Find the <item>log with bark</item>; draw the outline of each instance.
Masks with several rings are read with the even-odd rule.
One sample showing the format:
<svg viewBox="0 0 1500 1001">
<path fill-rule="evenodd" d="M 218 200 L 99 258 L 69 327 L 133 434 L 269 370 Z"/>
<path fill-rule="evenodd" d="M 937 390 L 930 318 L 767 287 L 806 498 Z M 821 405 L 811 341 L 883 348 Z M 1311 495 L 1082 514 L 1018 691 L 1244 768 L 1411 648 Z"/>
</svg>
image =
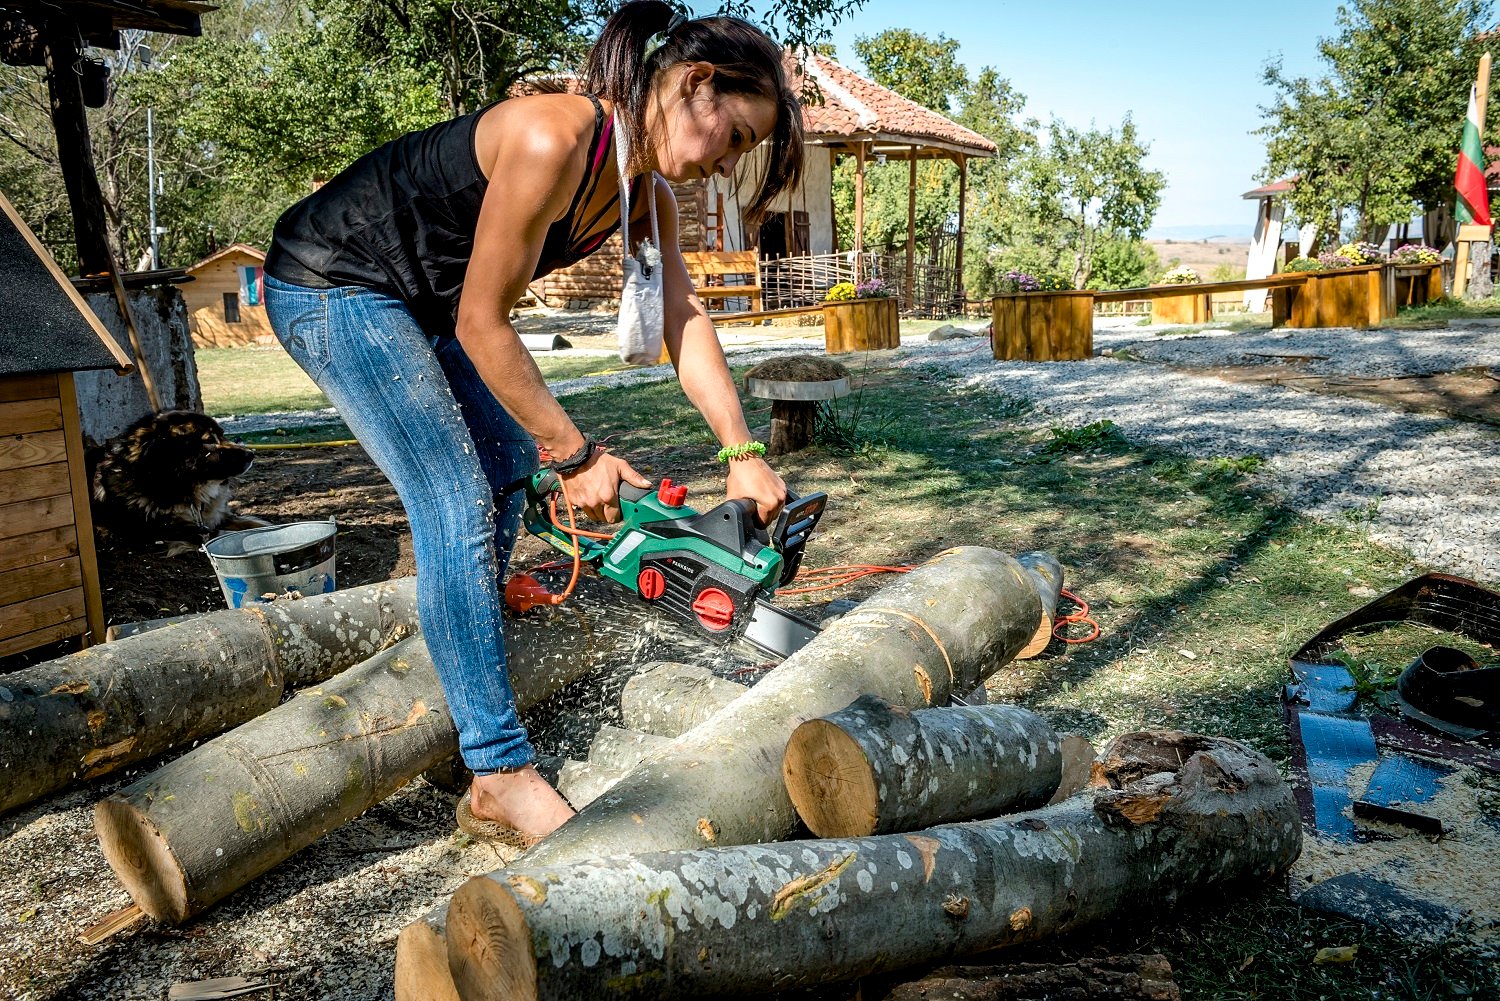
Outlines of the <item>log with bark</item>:
<svg viewBox="0 0 1500 1001">
<path fill-rule="evenodd" d="M 596 767 L 626 770 L 633 768 L 654 751 L 670 743 L 670 738 L 604 724 L 597 732 L 588 752 L 588 762 Z"/>
<path fill-rule="evenodd" d="M 663 737 L 676 737 L 692 729 L 748 690 L 747 686 L 718 677 L 704 667 L 674 662 L 661 662 L 646 667 L 627 681 L 621 694 L 621 722 L 625 728 Z"/>
<path fill-rule="evenodd" d="M 458 737 L 424 643 L 419 637 L 406 640 L 233 731 L 203 745 L 103 800 L 96 808 L 95 825 L 105 857 L 134 900 L 158 921 L 181 922 L 213 904 L 324 834 L 355 817 L 456 750 Z M 517 704 L 523 711 L 609 659 L 629 656 L 631 607 L 612 599 L 618 589 L 599 583 L 602 593 L 578 604 L 549 609 L 506 623 L 506 647 Z"/>
<path fill-rule="evenodd" d="M 1057 789 L 1062 775 L 1061 739 L 1045 719 L 1012 705 L 954 706 L 910 711 L 873 696 L 865 696 L 840 711 L 803 723 L 791 734 L 783 758 L 783 775 L 788 793 L 803 823 L 818 837 L 851 837 L 913 830 L 948 822 L 992 816 L 1045 804 Z"/>
<path fill-rule="evenodd" d="M 1063 584 L 1063 570 L 1058 560 L 1049 553 L 1035 551 L 1018 554 L 1017 559 L 1025 568 L 1034 581 L 1042 606 L 1042 616 L 1033 638 L 1017 656 L 1018 660 L 1030 659 L 1041 653 L 1052 640 L 1057 608 Z"/>
<path fill-rule="evenodd" d="M 1099 770 L 1098 784 L 1082 795 L 1022 815 L 936 827 L 919 833 L 654 853 L 521 866 L 464 883 L 449 903 L 446 938 L 452 978 L 462 999 L 695 998 L 807 987 L 1037 940 L 1108 918 L 1158 912 L 1206 889 L 1224 895 L 1235 881 L 1285 872 L 1300 851 L 1301 827 L 1292 793 L 1268 758 L 1231 740 L 1170 732 L 1146 732 L 1115 740 Z"/>
<path fill-rule="evenodd" d="M 804 720 L 841 708 L 868 691 L 912 708 L 948 703 L 952 692 L 968 692 L 1012 658 L 1033 636 L 1042 611 L 1032 576 L 1013 558 L 989 549 L 966 547 L 947 551 L 877 592 L 857 607 L 825 625 L 820 635 L 697 729 L 678 737 L 526 855 L 527 864 L 669 849 L 775 841 L 789 836 L 796 818 L 780 775 L 781 755 L 791 731 Z M 398 941 L 397 983 L 421 983 L 419 971 L 432 968 L 431 948 L 440 941 L 447 904 L 443 902 Z"/>
<path fill-rule="evenodd" d="M 292 601 L 281 601 L 206 614 L 39 664 L 0 678 L 0 812 L 69 786 L 222 732 L 276 707 L 285 691 L 312 684 L 360 662 L 417 630 L 413 579 L 403 579 Z"/>
</svg>

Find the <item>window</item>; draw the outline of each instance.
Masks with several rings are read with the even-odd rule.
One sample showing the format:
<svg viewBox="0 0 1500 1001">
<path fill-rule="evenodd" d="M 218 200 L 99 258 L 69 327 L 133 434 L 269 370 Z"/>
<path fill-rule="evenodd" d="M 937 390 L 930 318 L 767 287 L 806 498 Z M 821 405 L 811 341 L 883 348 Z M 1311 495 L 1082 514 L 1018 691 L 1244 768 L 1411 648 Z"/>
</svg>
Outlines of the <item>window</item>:
<svg viewBox="0 0 1500 1001">
<path fill-rule="evenodd" d="M 241 323 L 240 308 L 240 297 L 238 292 L 224 292 L 223 297 L 224 318 L 226 323 Z"/>
</svg>

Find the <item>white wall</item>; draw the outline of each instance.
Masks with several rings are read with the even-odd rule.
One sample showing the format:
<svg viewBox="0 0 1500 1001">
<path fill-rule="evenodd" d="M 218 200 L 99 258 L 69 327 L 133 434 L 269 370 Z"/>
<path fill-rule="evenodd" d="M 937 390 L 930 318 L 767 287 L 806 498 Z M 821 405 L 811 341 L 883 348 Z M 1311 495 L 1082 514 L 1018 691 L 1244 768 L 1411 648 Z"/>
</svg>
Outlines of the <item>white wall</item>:
<svg viewBox="0 0 1500 1001">
<path fill-rule="evenodd" d="M 831 153 L 826 147 L 808 145 L 805 149 L 802 183 L 794 191 L 782 193 L 773 204 L 772 212 L 802 211 L 809 214 L 809 249 L 812 254 L 834 253 L 831 193 Z M 748 186 L 763 172 L 766 152 L 762 146 L 743 159 L 734 178 L 711 177 L 708 181 L 707 206 L 713 212 L 717 194 L 723 192 L 725 199 L 725 249 L 735 250 L 745 249 L 740 216 L 740 202 L 748 203 L 754 196 Z"/>
</svg>

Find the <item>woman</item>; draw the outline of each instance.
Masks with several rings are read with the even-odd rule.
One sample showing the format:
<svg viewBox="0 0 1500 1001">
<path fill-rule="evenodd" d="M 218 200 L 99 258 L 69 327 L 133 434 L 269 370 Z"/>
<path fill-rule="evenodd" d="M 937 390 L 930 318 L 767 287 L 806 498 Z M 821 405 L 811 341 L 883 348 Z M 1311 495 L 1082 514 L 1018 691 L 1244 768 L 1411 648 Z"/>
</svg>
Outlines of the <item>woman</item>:
<svg viewBox="0 0 1500 1001">
<path fill-rule="evenodd" d="M 662 242 L 666 345 L 685 393 L 729 452 L 727 494 L 752 499 L 768 524 L 787 497 L 782 480 L 749 447 L 751 437 L 711 322 L 698 301 L 677 246 L 676 205 L 667 182 L 731 173 L 742 155 L 769 138 L 768 168 L 747 214 L 752 220 L 800 177 L 801 111 L 786 82 L 779 48 L 751 25 L 729 17 L 685 20 L 659 0 L 636 0 L 610 18 L 588 59 L 585 96 L 556 94 L 513 99 L 392 142 L 367 155 L 280 218 L 265 266 L 267 312 L 280 341 L 328 396 L 401 496 L 412 529 L 421 627 L 460 733 L 461 752 L 476 779 L 459 806 L 459 824 L 472 833 L 528 843 L 553 831 L 573 812 L 536 772 L 505 668 L 499 585 L 518 531 L 524 496 L 506 488 L 537 468 L 539 445 L 586 516 L 617 521 L 619 485 L 651 486 L 626 461 L 599 448 L 555 400 L 508 319 L 531 280 L 594 252 L 619 225 L 615 121 L 629 138 L 633 237 L 649 232 L 647 196 L 655 198 Z"/>
</svg>

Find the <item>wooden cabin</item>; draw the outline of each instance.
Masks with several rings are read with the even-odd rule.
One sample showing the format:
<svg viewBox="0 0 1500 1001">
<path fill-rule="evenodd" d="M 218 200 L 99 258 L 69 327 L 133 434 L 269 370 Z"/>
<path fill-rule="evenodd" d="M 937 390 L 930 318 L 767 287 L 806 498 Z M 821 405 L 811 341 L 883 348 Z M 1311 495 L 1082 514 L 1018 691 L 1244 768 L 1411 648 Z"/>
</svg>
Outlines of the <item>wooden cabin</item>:
<svg viewBox="0 0 1500 1001">
<path fill-rule="evenodd" d="M 182 287 L 182 294 L 189 317 L 189 326 L 194 346 L 200 348 L 216 348 L 275 343 L 275 338 L 266 314 L 263 283 L 265 252 L 245 243 L 234 243 L 188 267 L 185 271 L 195 280 Z"/>
<path fill-rule="evenodd" d="M 104 638 L 104 621 L 74 372 L 104 369 L 130 371 L 131 363 L 8 202 L 0 195 L 0 402 L 0 658 L 79 636 L 85 645 Z"/>
</svg>

